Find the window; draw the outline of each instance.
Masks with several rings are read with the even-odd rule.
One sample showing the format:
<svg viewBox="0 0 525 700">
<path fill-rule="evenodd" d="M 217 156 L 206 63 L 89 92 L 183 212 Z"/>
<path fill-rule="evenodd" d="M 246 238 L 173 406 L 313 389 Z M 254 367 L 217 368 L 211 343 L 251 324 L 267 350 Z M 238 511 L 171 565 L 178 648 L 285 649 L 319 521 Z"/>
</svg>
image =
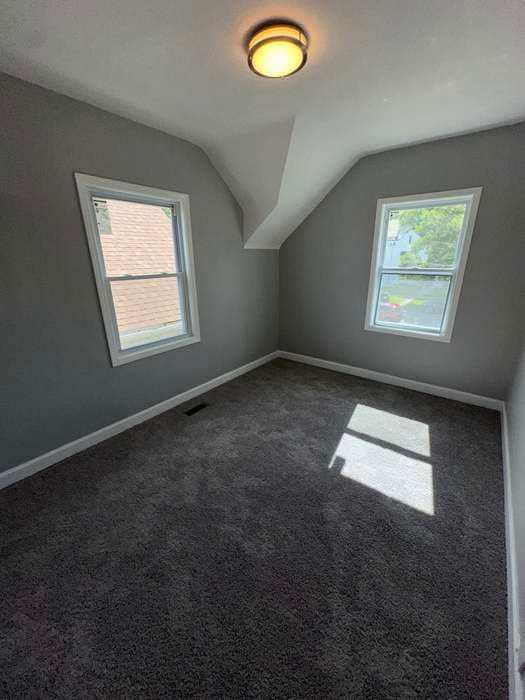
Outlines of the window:
<svg viewBox="0 0 525 700">
<path fill-rule="evenodd" d="M 114 366 L 200 341 L 193 259 L 188 195 L 119 182 L 76 173 L 76 180 L 112 363 Z"/>
<path fill-rule="evenodd" d="M 453 324 L 481 192 L 481 187 L 465 190 L 378 200 L 365 329 L 369 330 L 450 342 Z"/>
</svg>

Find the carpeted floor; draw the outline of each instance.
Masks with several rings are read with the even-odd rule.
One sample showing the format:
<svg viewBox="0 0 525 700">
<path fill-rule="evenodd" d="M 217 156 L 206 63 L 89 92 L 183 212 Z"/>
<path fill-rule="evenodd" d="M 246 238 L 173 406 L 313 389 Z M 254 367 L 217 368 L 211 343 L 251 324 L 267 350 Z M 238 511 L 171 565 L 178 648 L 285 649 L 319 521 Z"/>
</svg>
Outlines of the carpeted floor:
<svg viewBox="0 0 525 700">
<path fill-rule="evenodd" d="M 0 697 L 5 698 L 389 698 L 460 698 L 497 700 L 507 697 L 506 604 L 503 498 L 499 416 L 494 412 L 278 359 L 207 394 L 88 450 L 0 493 Z M 203 399 L 209 406 L 190 417 L 183 412 Z"/>
</svg>

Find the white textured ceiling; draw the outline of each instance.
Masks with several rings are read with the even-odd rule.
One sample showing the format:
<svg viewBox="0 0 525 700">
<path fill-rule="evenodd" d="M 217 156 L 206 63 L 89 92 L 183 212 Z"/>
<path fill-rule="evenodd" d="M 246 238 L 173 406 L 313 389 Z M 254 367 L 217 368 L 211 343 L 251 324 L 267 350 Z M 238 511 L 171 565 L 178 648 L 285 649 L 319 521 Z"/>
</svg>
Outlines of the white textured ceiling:
<svg viewBox="0 0 525 700">
<path fill-rule="evenodd" d="M 525 118 L 525 6 L 524 0 L 261 0 L 3 0 L 0 6 L 0 69 L 12 74 L 190 140 L 204 147 L 243 208 L 245 245 L 254 248 L 277 248 L 362 154 L 400 145 L 514 121 Z M 312 39 L 307 65 L 301 72 L 285 80 L 263 80 L 248 71 L 242 42 L 249 28 L 270 17 L 286 17 L 303 24 Z"/>
</svg>

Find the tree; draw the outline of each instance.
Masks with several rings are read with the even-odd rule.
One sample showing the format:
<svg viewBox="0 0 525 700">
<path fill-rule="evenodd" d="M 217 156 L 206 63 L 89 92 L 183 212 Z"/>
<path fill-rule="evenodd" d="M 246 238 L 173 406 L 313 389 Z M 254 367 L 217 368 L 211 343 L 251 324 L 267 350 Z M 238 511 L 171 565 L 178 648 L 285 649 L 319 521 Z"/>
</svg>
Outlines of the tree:
<svg viewBox="0 0 525 700">
<path fill-rule="evenodd" d="M 465 213 L 465 205 L 457 205 L 426 207 L 402 210 L 400 214 L 400 228 L 415 231 L 419 235 L 411 245 L 409 251 L 401 254 L 401 267 L 432 267 L 451 266 L 454 262 L 458 238 L 462 226 Z"/>
</svg>

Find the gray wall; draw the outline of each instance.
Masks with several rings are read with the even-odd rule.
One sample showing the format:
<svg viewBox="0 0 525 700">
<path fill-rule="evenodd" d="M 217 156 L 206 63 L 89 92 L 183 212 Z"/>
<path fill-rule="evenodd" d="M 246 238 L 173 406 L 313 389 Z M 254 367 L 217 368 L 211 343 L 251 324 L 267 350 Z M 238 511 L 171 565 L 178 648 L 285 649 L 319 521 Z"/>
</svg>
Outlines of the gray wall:
<svg viewBox="0 0 525 700">
<path fill-rule="evenodd" d="M 0 355 L 1 374 L 0 472 L 277 349 L 278 252 L 245 250 L 241 246 L 240 212 L 230 193 L 202 150 L 187 142 L 10 77 L 0 74 L 0 210 L 1 214 L 0 297 L 1 330 Z M 115 368 L 111 367 L 73 176 L 74 171 L 188 193 L 190 200 L 202 342 Z"/>
<path fill-rule="evenodd" d="M 525 519 L 525 375 L 525 342 L 519 359 L 507 401 L 508 438 L 509 442 L 509 461 L 511 472 L 511 483 L 518 576 L 520 617 L 522 642 L 521 660 L 525 661 Z"/>
<path fill-rule="evenodd" d="M 364 158 L 347 174 L 285 243 L 280 252 L 280 348 L 408 378 L 498 398 L 505 396 L 519 348 L 514 329 L 521 328 L 524 310 L 523 290 L 525 241 L 525 128 L 523 124 L 386 152 Z M 480 186 L 484 188 L 471 247 L 451 343 L 446 343 L 381 334 L 364 330 L 376 204 L 378 198 Z"/>
</svg>

